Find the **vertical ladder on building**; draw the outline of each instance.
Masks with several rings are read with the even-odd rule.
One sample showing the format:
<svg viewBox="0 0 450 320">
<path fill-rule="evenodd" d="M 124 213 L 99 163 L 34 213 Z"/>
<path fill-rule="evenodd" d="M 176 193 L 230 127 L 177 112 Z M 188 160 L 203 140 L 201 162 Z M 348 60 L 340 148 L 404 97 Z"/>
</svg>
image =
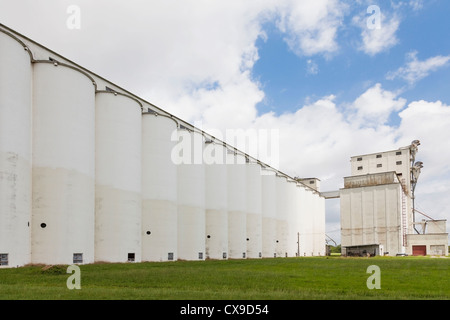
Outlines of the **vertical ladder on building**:
<svg viewBox="0 0 450 320">
<path fill-rule="evenodd" d="M 406 186 L 405 179 L 401 180 L 402 191 L 402 195 L 401 199 L 402 203 L 401 213 L 402 227 L 402 238 L 403 246 L 406 247 L 407 243 L 406 237 L 407 231 L 407 211 L 406 200 L 407 190 Z"/>
</svg>

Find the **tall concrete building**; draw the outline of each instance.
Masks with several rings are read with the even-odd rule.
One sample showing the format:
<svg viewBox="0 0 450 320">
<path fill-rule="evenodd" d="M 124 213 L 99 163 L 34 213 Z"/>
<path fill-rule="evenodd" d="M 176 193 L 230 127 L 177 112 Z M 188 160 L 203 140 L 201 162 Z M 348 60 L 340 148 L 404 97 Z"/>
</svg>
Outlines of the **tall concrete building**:
<svg viewBox="0 0 450 320">
<path fill-rule="evenodd" d="M 402 254 L 414 255 L 433 254 L 446 254 L 448 245 L 448 235 L 445 231 L 445 221 L 425 220 L 416 221 L 417 211 L 414 202 L 415 198 L 414 193 L 423 163 L 416 160 L 416 156 L 420 142 L 416 140 L 408 146 L 394 150 L 350 157 L 351 176 L 344 178 L 344 187 L 340 190 L 341 224 L 341 245 L 345 255 L 357 254 L 395 255 Z M 429 225 L 428 230 L 423 226 Z"/>
</svg>

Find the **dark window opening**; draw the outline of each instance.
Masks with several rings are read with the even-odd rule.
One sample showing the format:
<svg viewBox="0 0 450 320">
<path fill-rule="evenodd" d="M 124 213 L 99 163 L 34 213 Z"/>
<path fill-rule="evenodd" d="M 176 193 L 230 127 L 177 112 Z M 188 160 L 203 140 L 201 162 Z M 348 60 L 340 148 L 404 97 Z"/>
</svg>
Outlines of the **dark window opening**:
<svg viewBox="0 0 450 320">
<path fill-rule="evenodd" d="M 362 161 L 362 157 L 358 157 L 360 158 L 357 158 L 357 161 Z"/>
<path fill-rule="evenodd" d="M 380 154 L 376 155 L 376 158 L 382 158 L 382 156 L 383 155 Z"/>
<path fill-rule="evenodd" d="M 381 168 L 382 166 L 382 164 L 377 164 L 377 168 Z"/>
<path fill-rule="evenodd" d="M 1 253 L 0 256 L 0 266 L 7 266 L 9 261 L 8 260 L 8 253 Z"/>
<path fill-rule="evenodd" d="M 358 170 L 362 170 L 363 168 L 364 167 L 360 166 L 356 169 Z"/>
<path fill-rule="evenodd" d="M 402 161 L 398 161 L 397 160 L 396 165 L 402 165 Z"/>
<path fill-rule="evenodd" d="M 41 223 L 40 226 L 42 228 L 46 228 L 47 224 L 46 226 L 46 223 Z"/>
<path fill-rule="evenodd" d="M 73 263 L 75 264 L 79 263 L 83 263 L 83 254 L 81 253 L 74 253 L 73 256 Z"/>
<path fill-rule="evenodd" d="M 135 260 L 135 253 L 128 253 L 128 260 L 126 261 L 130 262 L 134 262 Z"/>
<path fill-rule="evenodd" d="M 198 259 L 203 259 L 203 252 L 199 252 L 198 255 Z"/>
<path fill-rule="evenodd" d="M 174 255 L 173 252 L 169 252 L 168 255 L 168 260 L 173 260 L 174 259 Z"/>
</svg>

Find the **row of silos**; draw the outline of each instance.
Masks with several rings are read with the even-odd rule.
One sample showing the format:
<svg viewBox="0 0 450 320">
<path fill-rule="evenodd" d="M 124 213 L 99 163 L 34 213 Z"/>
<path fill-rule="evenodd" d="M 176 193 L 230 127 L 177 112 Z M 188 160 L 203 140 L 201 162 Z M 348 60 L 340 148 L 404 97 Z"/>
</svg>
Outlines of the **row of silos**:
<svg viewBox="0 0 450 320">
<path fill-rule="evenodd" d="M 324 231 L 314 232 L 324 216 L 323 199 L 300 184 L 223 143 L 215 140 L 169 115 L 142 111 L 145 103 L 130 95 L 109 89 L 99 90 L 96 77 L 83 69 L 53 60 L 35 60 L 25 44 L 8 32 L 0 32 L 0 254 L 8 256 L 6 265 L 13 266 L 31 263 L 56 264 L 106 262 L 260 258 L 279 256 L 316 255 L 324 251 Z"/>
</svg>

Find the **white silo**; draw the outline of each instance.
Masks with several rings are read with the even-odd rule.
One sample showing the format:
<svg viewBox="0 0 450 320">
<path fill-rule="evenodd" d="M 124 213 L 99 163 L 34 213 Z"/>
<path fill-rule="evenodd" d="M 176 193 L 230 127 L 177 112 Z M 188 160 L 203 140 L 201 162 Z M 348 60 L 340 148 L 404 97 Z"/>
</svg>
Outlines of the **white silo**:
<svg viewBox="0 0 450 320">
<path fill-rule="evenodd" d="M 306 235 L 307 222 L 305 213 L 307 192 L 305 189 L 306 188 L 302 183 L 298 183 L 297 186 L 297 192 L 296 190 L 297 195 L 298 213 L 297 217 L 299 233 L 299 245 L 298 243 L 299 249 L 299 256 L 306 256 L 306 250 L 308 241 Z"/>
<path fill-rule="evenodd" d="M 132 98 L 115 92 L 98 91 L 96 95 L 96 187 L 96 218 L 95 241 L 95 261 L 101 261 L 114 262 L 141 261 L 141 248 L 142 182 L 141 178 L 142 148 L 142 132 L 141 109 L 140 103 Z"/>
<path fill-rule="evenodd" d="M 314 255 L 318 255 L 321 256 L 325 255 L 325 217 L 324 213 L 325 211 L 325 199 L 318 194 L 317 192 L 313 192 L 314 209 L 313 220 L 313 249 Z"/>
<path fill-rule="evenodd" d="M 287 253 L 288 231 L 288 193 L 287 191 L 288 187 L 288 183 L 286 177 L 282 175 L 277 175 L 276 178 L 276 257 L 286 257 Z"/>
<path fill-rule="evenodd" d="M 206 231 L 205 248 L 206 258 L 211 259 L 227 259 L 228 255 L 228 221 L 227 198 L 227 171 L 226 160 L 227 148 L 221 143 L 217 143 L 211 140 L 207 140 L 204 151 L 205 171 L 205 225 Z"/>
<path fill-rule="evenodd" d="M 33 98 L 33 164 L 32 242 L 32 263 L 56 264 L 89 263 L 94 262 L 95 154 L 95 87 L 92 79 L 80 70 L 54 62 L 42 62 L 34 63 Z"/>
<path fill-rule="evenodd" d="M 170 138 L 177 129 L 177 122 L 170 117 L 153 113 L 144 113 L 142 117 L 142 231 L 142 261 L 161 261 L 176 260 L 178 255 L 177 246 L 177 167 L 171 158 L 171 152 L 176 143 Z"/>
<path fill-rule="evenodd" d="M 229 258 L 236 259 L 246 258 L 247 244 L 247 230 L 246 226 L 247 214 L 246 185 L 247 176 L 246 175 L 246 160 L 244 155 L 236 152 L 233 150 L 228 150 L 227 155 L 227 179 L 228 201 L 228 242 Z"/>
<path fill-rule="evenodd" d="M 313 235 L 314 233 L 313 220 L 314 208 L 313 197 L 313 193 L 311 189 L 305 187 L 304 200 L 301 204 L 301 219 L 303 227 L 303 234 L 300 235 L 301 240 L 304 244 L 301 250 L 301 255 L 306 256 L 314 256 L 314 239 Z"/>
<path fill-rule="evenodd" d="M 0 267 L 22 266 L 30 262 L 30 255 L 31 191 L 31 127 L 32 83 L 32 69 L 29 53 L 25 50 L 23 45 L 10 36 L 0 31 L 0 252 L 2 256 L 0 260 Z"/>
<path fill-rule="evenodd" d="M 276 172 L 267 168 L 263 168 L 262 173 L 262 243 L 262 256 L 265 258 L 272 258 L 276 256 L 276 177 L 275 179 Z"/>
<path fill-rule="evenodd" d="M 205 167 L 202 158 L 202 153 L 204 142 L 204 138 L 202 134 L 197 132 L 191 132 L 183 128 L 178 130 L 177 135 L 178 142 L 172 153 L 172 159 L 177 165 L 178 219 L 178 230 L 177 234 L 178 240 L 178 258 L 185 260 L 205 260 Z"/>
<path fill-rule="evenodd" d="M 247 204 L 246 202 L 247 210 L 247 219 L 246 223 L 247 233 L 247 258 L 262 258 L 262 183 L 261 168 L 260 164 L 251 159 L 247 165 L 246 172 L 247 175 L 246 180 Z"/>
<path fill-rule="evenodd" d="M 298 215 L 299 207 L 298 205 L 297 182 L 289 177 L 287 180 L 287 188 L 286 192 L 287 200 L 287 220 L 288 224 L 287 229 L 287 257 L 293 257 L 298 256 L 298 249 L 299 245 L 298 240 L 299 236 L 298 219 Z"/>
</svg>

